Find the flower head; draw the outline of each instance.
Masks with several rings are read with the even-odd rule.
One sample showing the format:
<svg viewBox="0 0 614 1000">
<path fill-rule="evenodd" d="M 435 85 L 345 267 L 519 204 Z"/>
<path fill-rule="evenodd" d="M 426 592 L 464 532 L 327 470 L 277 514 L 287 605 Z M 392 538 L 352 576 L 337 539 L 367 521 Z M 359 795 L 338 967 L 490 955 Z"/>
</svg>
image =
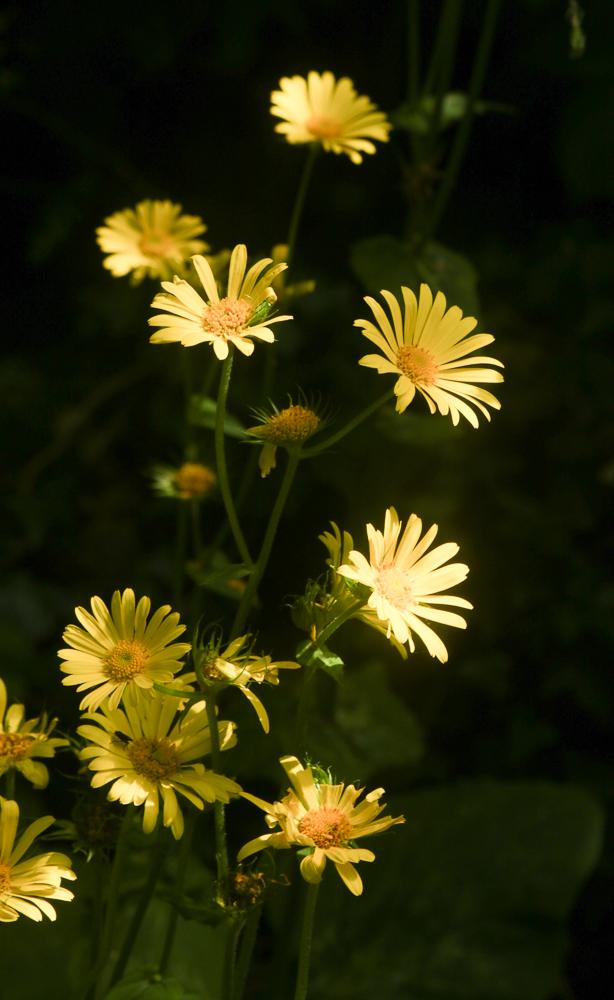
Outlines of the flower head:
<svg viewBox="0 0 614 1000">
<path fill-rule="evenodd" d="M 210 681 L 225 683 L 239 689 L 253 707 L 265 732 L 269 732 L 269 720 L 265 707 L 248 685 L 265 683 L 279 685 L 278 670 L 283 669 L 299 669 L 300 665 L 293 661 L 273 661 L 270 656 L 252 654 L 249 635 L 243 635 L 233 640 L 223 650 L 214 642 L 204 649 L 201 667 L 203 675 Z"/>
<path fill-rule="evenodd" d="M 369 543 L 369 559 L 355 549 L 349 553 L 348 564 L 338 567 L 338 573 L 369 588 L 371 592 L 367 606 L 362 612 L 385 624 L 388 636 L 392 634 L 399 643 L 407 643 L 414 653 L 413 631 L 420 637 L 430 654 L 445 663 L 448 658 L 446 647 L 426 621 L 431 621 L 466 629 L 465 619 L 455 613 L 438 608 L 432 605 L 450 605 L 469 609 L 473 607 L 465 598 L 441 594 L 465 579 L 469 571 L 467 566 L 460 563 L 444 564 L 458 552 L 458 545 L 451 543 L 441 544 L 427 553 L 439 529 L 435 524 L 420 538 L 423 523 L 415 514 L 411 515 L 401 536 L 402 525 L 394 508 L 386 510 L 384 532 L 375 529 L 371 523 L 366 526 Z"/>
<path fill-rule="evenodd" d="M 369 850 L 354 846 L 354 841 L 366 836 L 383 832 L 394 825 L 405 822 L 403 817 L 379 817 L 386 806 L 378 801 L 385 792 L 381 787 L 369 793 L 358 803 L 364 790 L 351 785 L 333 784 L 324 772 L 319 771 L 316 778 L 311 767 L 304 768 L 296 757 L 286 756 L 280 761 L 292 785 L 282 800 L 271 804 L 243 791 L 243 796 L 265 811 L 267 824 L 272 831 L 250 841 L 241 848 L 238 857 L 239 861 L 256 852 L 269 847 L 280 849 L 296 846 L 307 851 L 300 864 L 301 874 L 307 882 L 318 883 L 321 879 L 328 859 L 333 862 L 340 877 L 354 895 L 360 895 L 363 889 L 362 880 L 353 863 L 361 861 L 372 862 L 376 856 Z"/>
<path fill-rule="evenodd" d="M 110 708 L 116 708 L 126 691 L 135 688 L 152 689 L 155 682 L 164 684 L 169 682 L 182 666 L 181 660 L 192 647 L 187 643 L 174 643 L 175 639 L 185 631 L 185 625 L 179 624 L 179 615 L 167 605 L 161 606 L 147 623 L 151 602 L 148 597 L 142 597 L 136 605 L 134 590 L 127 589 L 122 593 L 114 591 L 110 612 L 99 596 L 91 599 L 92 614 L 82 607 L 75 608 L 75 613 L 83 628 L 72 624 L 66 628 L 62 638 L 71 648 L 60 650 L 58 654 L 63 661 L 60 668 L 67 676 L 61 681 L 65 685 L 76 685 L 78 691 L 90 691 L 79 704 L 82 709 L 97 709 L 108 696 Z"/>
<path fill-rule="evenodd" d="M 362 162 L 362 154 L 373 154 L 377 150 L 372 140 L 387 142 L 391 126 L 386 117 L 366 96 L 357 94 L 351 79 L 344 77 L 337 80 L 330 71 L 320 74 L 311 70 L 306 79 L 299 76 L 285 77 L 280 80 L 280 89 L 271 94 L 271 114 L 283 120 L 274 129 L 284 135 L 290 144 L 319 143 L 325 151 L 345 154 L 357 165 Z"/>
<path fill-rule="evenodd" d="M 247 251 L 245 245 L 236 245 L 231 255 L 226 296 L 220 298 L 214 274 L 205 256 L 196 255 L 191 259 L 206 294 L 206 300 L 186 281 L 175 276 L 174 282 L 162 282 L 163 292 L 155 296 L 151 307 L 165 311 L 150 318 L 148 325 L 161 328 L 149 338 L 152 343 L 180 342 L 186 348 L 202 343 L 210 343 L 219 360 L 227 358 L 230 343 L 245 355 L 252 355 L 254 348 L 253 337 L 271 343 L 276 339 L 269 326 L 293 318 L 288 315 L 269 317 L 270 309 L 277 298 L 270 284 L 287 265 L 283 262 L 275 264 L 269 257 L 256 262 L 247 272 Z"/>
<path fill-rule="evenodd" d="M 107 799 L 126 805 L 144 806 L 143 829 L 146 834 L 152 832 L 157 824 L 161 797 L 163 808 L 163 824 L 170 828 L 176 840 L 183 835 L 184 822 L 177 792 L 202 811 L 205 802 L 228 802 L 231 796 L 240 794 L 240 786 L 230 779 L 205 768 L 200 759 L 211 751 L 211 738 L 207 720 L 206 703 L 202 701 L 192 706 L 184 715 L 176 698 L 156 692 L 153 697 L 146 697 L 136 689 L 125 694 L 123 707 L 113 709 L 106 703 L 100 712 L 85 714 L 87 722 L 78 728 L 78 733 L 89 743 L 79 754 L 93 772 L 92 787 L 97 788 L 111 783 Z M 233 722 L 218 722 L 218 729 L 221 749 L 226 749 L 236 742 Z"/>
<path fill-rule="evenodd" d="M 306 400 L 302 400 L 300 404 L 295 404 L 289 398 L 289 405 L 280 410 L 273 404 L 271 413 L 264 410 L 253 411 L 261 423 L 246 430 L 248 434 L 263 442 L 264 446 L 260 454 L 259 463 L 262 478 L 266 477 L 276 465 L 276 451 L 278 446 L 284 447 L 290 451 L 294 451 L 322 428 L 323 419 L 312 406 L 306 405 Z"/>
<path fill-rule="evenodd" d="M 383 353 L 366 355 L 360 359 L 359 364 L 376 369 L 380 374 L 396 374 L 398 378 L 394 390 L 397 397 L 396 409 L 400 414 L 411 403 L 417 390 L 423 395 L 431 413 L 450 414 L 454 425 L 458 424 L 461 414 L 474 427 L 478 426 L 477 410 L 490 420 L 489 412 L 484 404 L 499 410 L 500 404 L 493 394 L 472 383 L 494 383 L 504 381 L 501 373 L 484 365 L 502 366 L 502 362 L 490 357 L 468 355 L 494 341 L 491 334 L 467 335 L 478 325 L 475 318 L 465 317 L 457 306 L 446 309 L 446 297 L 439 291 L 434 299 L 429 286 L 421 284 L 419 300 L 408 287 L 402 287 L 403 307 L 390 291 L 382 290 L 381 294 L 389 308 L 390 314 L 372 297 L 364 297 L 376 320 L 357 319 L 353 325 L 362 328 L 364 336 L 378 347 Z"/>
<path fill-rule="evenodd" d="M 0 797 L 0 922 L 15 922 L 21 914 L 39 922 L 45 916 L 54 921 L 57 915 L 49 900 L 73 900 L 73 893 L 61 885 L 62 880 L 75 880 L 76 876 L 70 867 L 71 861 L 66 855 L 54 852 L 40 854 L 25 860 L 21 860 L 37 837 L 56 821 L 52 816 L 45 816 L 30 824 L 15 843 L 19 819 L 19 808 L 17 802 Z"/>
<path fill-rule="evenodd" d="M 69 745 L 69 740 L 50 736 L 56 724 L 56 719 L 47 720 L 45 715 L 24 722 L 25 710 L 23 704 L 14 704 L 7 709 L 7 692 L 4 682 L 0 678 L 0 777 L 13 767 L 18 771 L 38 789 L 46 788 L 49 780 L 49 773 L 47 767 L 35 758 L 53 758 L 56 748 Z"/>
<path fill-rule="evenodd" d="M 162 466 L 155 466 L 152 474 L 154 491 L 160 496 L 187 500 L 201 500 L 210 494 L 215 487 L 217 480 L 215 472 L 207 466 L 198 462 L 186 462 L 177 468 Z"/>
<path fill-rule="evenodd" d="M 208 250 L 208 245 L 196 237 L 202 234 L 207 228 L 198 216 L 181 215 L 182 207 L 170 201 L 143 200 L 133 208 L 119 211 L 105 219 L 105 225 L 96 229 L 97 241 L 102 251 L 108 255 L 102 263 L 117 278 L 132 272 L 134 281 L 139 282 L 145 277 L 156 278 L 170 278 L 190 256 Z"/>
</svg>

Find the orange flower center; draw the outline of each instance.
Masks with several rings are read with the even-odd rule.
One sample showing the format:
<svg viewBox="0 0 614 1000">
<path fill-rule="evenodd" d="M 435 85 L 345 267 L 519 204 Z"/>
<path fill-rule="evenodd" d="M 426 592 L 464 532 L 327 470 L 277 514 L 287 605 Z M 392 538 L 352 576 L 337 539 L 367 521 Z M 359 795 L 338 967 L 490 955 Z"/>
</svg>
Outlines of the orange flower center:
<svg viewBox="0 0 614 1000">
<path fill-rule="evenodd" d="M 149 651 L 139 640 L 120 640 L 106 658 L 106 676 L 111 680 L 118 683 L 129 679 L 145 670 L 149 659 Z"/>
<path fill-rule="evenodd" d="M 156 782 L 169 777 L 177 772 L 181 766 L 175 747 L 169 739 L 165 738 L 155 739 L 139 738 L 129 743 L 125 750 L 136 772 L 150 780 Z"/>
<path fill-rule="evenodd" d="M 215 484 L 216 477 L 212 470 L 199 463 L 184 463 L 178 470 L 174 477 L 175 485 L 181 497 L 185 499 L 192 499 L 201 497 L 208 493 Z"/>
<path fill-rule="evenodd" d="M 406 573 L 398 569 L 393 565 L 383 567 L 379 570 L 376 588 L 378 593 L 397 609 L 402 610 L 408 610 L 415 605 L 410 584 Z"/>
<path fill-rule="evenodd" d="M 342 127 L 340 123 L 327 117 L 313 115 L 305 124 L 306 129 L 315 137 L 319 139 L 335 139 L 340 137 L 342 131 Z"/>
<path fill-rule="evenodd" d="M 410 345 L 402 345 L 397 352 L 397 365 L 400 371 L 415 384 L 433 385 L 436 381 L 438 370 L 438 366 L 433 355 L 423 348 Z"/>
<path fill-rule="evenodd" d="M 144 256 L 157 259 L 171 257 L 174 250 L 174 244 L 172 239 L 168 233 L 153 231 L 143 235 L 139 242 L 139 247 Z"/>
<path fill-rule="evenodd" d="M 35 737 L 16 733 L 0 733 L 0 757 L 8 757 L 13 760 L 17 760 L 21 759 L 27 755 L 30 748 L 35 741 Z"/>
<path fill-rule="evenodd" d="M 258 436 L 276 444 L 293 443 L 299 443 L 305 441 L 317 431 L 320 423 L 320 418 L 311 409 L 298 405 L 294 405 L 284 409 L 268 418 L 265 425 L 252 429 Z"/>
<path fill-rule="evenodd" d="M 311 839 L 316 846 L 323 849 L 340 846 L 351 837 L 351 825 L 346 814 L 337 808 L 322 808 L 318 810 L 311 810 L 304 815 L 299 822 L 298 826 L 300 833 Z"/>
<path fill-rule="evenodd" d="M 252 306 L 244 299 L 223 298 L 217 303 L 212 303 L 207 307 L 202 320 L 202 326 L 205 331 L 220 337 L 226 340 L 230 336 L 239 334 L 243 332 L 253 312 Z"/>
<path fill-rule="evenodd" d="M 10 892 L 11 886 L 11 878 L 10 880 L 11 867 L 0 862 L 0 897 L 4 894 Z"/>
</svg>

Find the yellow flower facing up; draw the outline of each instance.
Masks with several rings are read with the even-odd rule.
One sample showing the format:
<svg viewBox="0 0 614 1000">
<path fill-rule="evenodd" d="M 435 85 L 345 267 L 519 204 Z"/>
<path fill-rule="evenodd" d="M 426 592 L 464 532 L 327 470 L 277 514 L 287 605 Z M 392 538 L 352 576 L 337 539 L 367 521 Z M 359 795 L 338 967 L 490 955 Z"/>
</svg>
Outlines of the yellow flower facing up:
<svg viewBox="0 0 614 1000">
<path fill-rule="evenodd" d="M 102 264 L 117 278 L 132 273 L 135 282 L 141 282 L 144 277 L 157 278 L 170 278 L 190 256 L 209 250 L 208 245 L 198 238 L 207 228 L 198 216 L 182 215 L 182 206 L 167 200 L 144 200 L 137 204 L 134 209 L 126 209 L 117 212 L 105 219 L 105 224 L 96 231 L 97 241 L 103 253 L 108 254 Z"/>
<path fill-rule="evenodd" d="M 45 788 L 49 781 L 49 773 L 47 767 L 36 758 L 52 758 L 57 748 L 70 744 L 67 739 L 49 736 L 56 726 L 57 719 L 47 720 L 45 716 L 24 721 L 25 711 L 23 704 L 13 704 L 7 710 L 7 693 L 5 684 L 0 677 L 0 777 L 12 768 L 16 769 L 37 789 Z"/>
<path fill-rule="evenodd" d="M 270 316 L 269 312 L 277 297 L 271 286 L 273 281 L 288 265 L 283 262 L 274 264 L 271 258 L 259 260 L 247 270 L 247 248 L 242 244 L 236 246 L 231 255 L 226 296 L 220 298 L 214 274 L 205 257 L 197 255 L 191 259 L 205 292 L 206 300 L 186 281 L 176 276 L 173 282 L 161 282 L 164 292 L 157 294 L 152 303 L 152 308 L 164 310 L 149 319 L 149 326 L 160 327 L 149 339 L 154 344 L 178 342 L 187 348 L 203 343 L 210 343 L 218 359 L 223 360 L 228 356 L 230 343 L 248 357 L 254 351 L 253 337 L 272 344 L 275 338 L 270 325 L 292 319 L 290 315 Z"/>
<path fill-rule="evenodd" d="M 431 655 L 442 662 L 447 662 L 448 654 L 444 643 L 426 622 L 431 621 L 465 629 L 467 621 L 458 614 L 435 607 L 445 605 L 471 609 L 472 605 L 464 598 L 441 594 L 466 579 L 469 569 L 464 563 L 445 564 L 460 551 L 456 543 L 446 543 L 427 551 L 436 537 L 438 526 L 434 524 L 421 538 L 422 522 L 415 514 L 411 515 L 401 536 L 402 525 L 394 508 L 386 510 L 384 533 L 368 523 L 369 559 L 354 549 L 349 554 L 348 563 L 339 567 L 338 573 L 371 589 L 367 606 L 362 613 L 368 613 L 386 626 L 388 637 L 392 634 L 399 643 L 407 643 L 411 652 L 415 650 L 412 633 L 418 634 Z"/>
<path fill-rule="evenodd" d="M 92 613 L 81 607 L 75 608 L 75 614 L 83 628 L 72 624 L 66 628 L 62 638 L 71 648 L 62 649 L 57 653 L 63 662 L 60 668 L 67 676 L 62 681 L 63 685 L 77 686 L 78 692 L 89 691 L 79 704 L 81 709 L 96 710 L 108 697 L 110 708 L 116 708 L 126 691 L 135 688 L 152 689 L 155 683 L 168 684 L 183 665 L 181 660 L 191 648 L 190 644 L 173 642 L 185 629 L 185 625 L 179 623 L 179 615 L 167 605 L 161 606 L 147 622 L 151 604 L 149 597 L 142 597 L 136 605 L 134 590 L 127 589 L 122 593 L 114 591 L 110 611 L 100 597 L 91 598 Z"/>
<path fill-rule="evenodd" d="M 325 151 L 346 154 L 354 164 L 360 164 L 364 154 L 372 154 L 377 151 L 373 141 L 388 142 L 391 125 L 386 117 L 368 97 L 357 94 L 352 81 L 345 77 L 338 79 L 329 71 L 322 74 L 310 71 L 306 79 L 300 76 L 285 77 L 280 80 L 280 88 L 271 94 L 271 114 L 283 120 L 275 126 L 275 131 L 284 135 L 290 144 L 319 143 Z"/>
<path fill-rule="evenodd" d="M 19 819 L 19 808 L 17 802 L 0 797 L 0 922 L 15 922 L 21 914 L 40 923 L 44 916 L 55 922 L 56 912 L 49 900 L 73 900 L 73 893 L 61 885 L 62 879 L 71 881 L 77 878 L 70 866 L 70 859 L 64 854 L 53 852 L 44 853 L 23 860 L 24 856 L 37 837 L 55 822 L 53 816 L 45 816 L 29 825 L 16 842 Z"/>
<path fill-rule="evenodd" d="M 310 851 L 302 860 L 300 866 L 302 876 L 309 883 L 320 883 L 328 859 L 332 862 L 343 882 L 354 895 L 360 895 L 363 890 L 362 880 L 354 864 L 360 861 L 372 862 L 376 858 L 372 851 L 354 846 L 355 840 L 388 830 L 391 826 L 405 822 L 404 817 L 380 816 L 386 806 L 378 803 L 385 790 L 380 788 L 369 793 L 359 802 L 364 790 L 351 785 L 335 784 L 325 780 L 316 780 L 311 768 L 304 768 L 296 757 L 286 756 L 280 761 L 290 781 L 292 787 L 281 801 L 270 804 L 246 792 L 242 793 L 245 798 L 265 811 L 267 824 L 272 831 L 250 841 L 242 847 L 237 857 L 239 861 L 265 848 L 287 849 L 294 846 Z M 317 778 L 329 778 L 322 773 Z"/>
<path fill-rule="evenodd" d="M 396 409 L 401 414 L 411 403 L 417 390 L 423 395 L 432 414 L 437 410 L 443 415 L 450 415 L 455 426 L 463 415 L 474 428 L 478 426 L 477 410 L 490 421 L 488 406 L 499 410 L 500 404 L 493 394 L 473 383 L 496 383 L 504 381 L 501 373 L 486 366 L 503 367 L 501 362 L 491 357 L 469 355 L 494 341 L 491 334 L 468 336 L 478 323 L 474 317 L 464 317 L 458 306 L 446 309 L 446 297 L 439 291 L 434 299 L 429 286 L 421 284 L 419 300 L 409 288 L 402 286 L 403 305 L 390 291 L 382 290 L 381 294 L 389 308 L 390 314 L 373 297 L 364 297 L 376 320 L 358 319 L 353 324 L 362 329 L 364 336 L 378 347 L 382 353 L 366 355 L 359 360 L 360 365 L 376 369 L 379 374 L 391 374 L 399 376 L 393 390 L 397 398 Z"/>
<path fill-rule="evenodd" d="M 270 727 L 268 715 L 263 704 L 248 685 L 267 683 L 273 685 L 279 685 L 278 670 L 283 669 L 299 669 L 301 665 L 293 661 L 281 661 L 273 662 L 271 657 L 267 655 L 261 656 L 251 653 L 249 645 L 250 639 L 249 634 L 235 638 L 224 650 L 211 649 L 206 655 L 202 665 L 202 672 L 207 679 L 213 682 L 224 682 L 239 689 L 253 707 L 264 730 L 268 734 Z"/>
<path fill-rule="evenodd" d="M 214 490 L 217 480 L 215 472 L 207 466 L 198 462 L 186 462 L 177 468 L 162 466 L 157 466 L 152 470 L 153 489 L 160 496 L 185 500 L 202 500 Z"/>
<path fill-rule="evenodd" d="M 205 702 L 194 704 L 184 716 L 176 698 L 156 692 L 153 697 L 147 697 L 138 691 L 131 691 L 126 694 L 122 708 L 112 709 L 105 704 L 100 712 L 85 714 L 87 722 L 78 728 L 78 734 L 89 742 L 80 755 L 94 773 L 90 783 L 95 789 L 111 783 L 107 798 L 125 805 L 144 806 L 143 831 L 150 834 L 157 824 L 162 799 L 163 822 L 177 840 L 183 835 L 184 821 L 177 794 L 181 795 L 202 811 L 205 802 L 228 802 L 231 797 L 240 794 L 241 788 L 236 782 L 205 768 L 200 759 L 211 752 L 211 740 Z M 218 729 L 221 749 L 227 749 L 236 742 L 233 722 L 218 722 Z"/>
<path fill-rule="evenodd" d="M 323 421 L 319 414 L 309 406 L 294 403 L 290 399 L 290 405 L 280 410 L 273 404 L 272 412 L 258 409 L 255 413 L 261 423 L 246 430 L 248 434 L 264 443 L 259 458 L 259 467 L 263 479 L 276 467 L 276 455 L 277 447 L 284 447 L 293 452 L 299 448 L 322 427 Z"/>
</svg>

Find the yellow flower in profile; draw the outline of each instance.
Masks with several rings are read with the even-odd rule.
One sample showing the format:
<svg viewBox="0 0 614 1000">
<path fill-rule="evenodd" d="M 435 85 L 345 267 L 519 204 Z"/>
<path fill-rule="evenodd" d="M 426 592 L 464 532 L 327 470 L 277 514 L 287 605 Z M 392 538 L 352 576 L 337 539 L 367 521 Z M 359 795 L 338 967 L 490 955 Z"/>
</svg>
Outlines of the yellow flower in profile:
<svg viewBox="0 0 614 1000">
<path fill-rule="evenodd" d="M 431 621 L 465 629 L 467 621 L 459 615 L 433 606 L 446 605 L 471 609 L 472 605 L 462 597 L 441 594 L 466 579 L 469 569 L 465 564 L 455 563 L 443 565 L 460 550 L 455 543 L 445 543 L 427 552 L 437 534 L 438 526 L 434 524 L 421 539 L 422 521 L 415 514 L 411 515 L 401 536 L 402 525 L 394 508 L 386 510 L 384 533 L 368 523 L 369 559 L 354 549 L 349 554 L 349 563 L 338 568 L 338 573 L 371 589 L 367 606 L 362 613 L 369 613 L 386 626 L 388 637 L 392 634 L 399 643 L 407 643 L 414 653 L 413 631 L 419 636 L 430 654 L 445 663 L 448 658 L 447 650 L 441 639 L 425 621 Z"/>
<path fill-rule="evenodd" d="M 274 129 L 284 135 L 290 144 L 319 143 L 326 152 L 345 153 L 354 164 L 362 163 L 362 154 L 373 154 L 377 150 L 372 140 L 387 142 L 391 125 L 386 117 L 368 97 L 357 94 L 351 80 L 346 77 L 338 79 L 329 71 L 322 74 L 310 71 L 306 79 L 300 76 L 285 77 L 280 80 L 280 89 L 271 94 L 271 114 L 283 120 Z"/>
<path fill-rule="evenodd" d="M 64 854 L 53 852 L 43 853 L 22 861 L 24 855 L 38 836 L 56 821 L 52 816 L 45 816 L 30 824 L 15 843 L 19 820 L 19 808 L 17 802 L 0 797 L 0 922 L 15 922 L 21 914 L 39 923 L 45 916 L 54 922 L 57 914 L 49 899 L 70 901 L 74 898 L 73 893 L 61 885 L 62 879 L 73 881 L 76 877 L 70 866 L 70 859 Z"/>
<path fill-rule="evenodd" d="M 276 339 L 270 328 L 272 324 L 293 319 L 288 315 L 270 317 L 270 310 L 277 298 L 271 286 L 273 281 L 288 265 L 282 262 L 274 264 L 271 258 L 260 259 L 247 271 L 247 248 L 241 244 L 235 247 L 231 255 L 226 296 L 220 298 L 214 274 L 205 257 L 197 255 L 191 259 L 206 294 L 206 300 L 186 281 L 175 276 L 174 282 L 162 282 L 164 292 L 156 294 L 151 307 L 165 311 L 150 318 L 148 325 L 161 328 L 149 338 L 154 344 L 178 342 L 187 348 L 203 343 L 210 343 L 218 359 L 223 360 L 229 355 L 229 343 L 248 356 L 254 352 L 253 337 L 271 343 Z"/>
<path fill-rule="evenodd" d="M 322 427 L 322 418 L 312 407 L 302 404 L 294 404 L 290 398 L 289 406 L 280 410 L 272 403 L 272 413 L 262 409 L 253 411 L 260 421 L 258 425 L 247 429 L 247 433 L 263 442 L 264 446 L 259 457 L 259 466 L 262 478 L 266 477 L 276 465 L 276 455 L 277 447 L 284 447 L 290 451 L 295 451 L 299 448 Z"/>
<path fill-rule="evenodd" d="M 106 703 L 100 712 L 85 714 L 87 722 L 78 728 L 78 734 L 89 742 L 80 754 L 94 773 L 90 783 L 96 788 L 112 783 L 107 796 L 109 800 L 144 807 L 143 831 L 150 834 L 156 826 L 162 801 L 164 826 L 169 827 L 176 840 L 182 836 L 185 827 L 177 793 L 202 810 L 205 802 L 228 802 L 231 796 L 239 795 L 242 789 L 235 781 L 205 768 L 200 759 L 212 751 L 205 701 L 193 704 L 184 715 L 176 697 L 157 693 L 148 698 L 136 690 L 126 693 L 122 708 L 111 709 Z M 236 744 L 233 722 L 218 722 L 218 728 L 221 750 Z"/>
<path fill-rule="evenodd" d="M 167 684 L 182 667 L 181 660 L 192 646 L 187 643 L 174 643 L 175 639 L 185 631 L 186 626 L 179 623 L 179 616 L 168 604 L 159 608 L 147 623 L 151 602 L 148 597 L 142 597 L 136 605 L 134 590 L 127 589 L 122 593 L 114 591 L 110 612 L 99 596 L 91 599 L 92 614 L 82 607 L 75 608 L 75 614 L 83 628 L 72 624 L 66 628 L 62 638 L 71 648 L 62 649 L 57 653 L 63 661 L 60 668 L 67 676 L 61 681 L 65 685 L 76 685 L 78 691 L 90 691 L 80 702 L 80 708 L 95 710 L 108 697 L 110 708 L 116 708 L 126 691 L 134 688 L 151 689 L 155 683 Z"/>
<path fill-rule="evenodd" d="M 7 709 L 7 693 L 5 684 L 0 677 L 0 777 L 12 768 L 18 771 L 37 789 L 45 788 L 49 781 L 49 773 L 47 767 L 35 758 L 53 758 L 56 748 L 69 745 L 69 740 L 62 738 L 52 738 L 50 735 L 56 725 L 57 719 L 47 720 L 44 715 L 24 722 L 25 710 L 23 704 L 13 704 Z"/>
<path fill-rule="evenodd" d="M 205 650 L 201 668 L 205 677 L 212 682 L 224 682 L 239 689 L 253 707 L 264 730 L 268 734 L 270 727 L 268 715 L 264 706 L 260 700 L 248 686 L 253 683 L 258 684 L 267 683 L 275 686 L 279 684 L 278 670 L 283 669 L 299 669 L 301 665 L 293 661 L 281 661 L 273 662 L 269 655 L 258 655 L 251 653 L 249 643 L 250 639 L 249 635 L 243 635 L 231 641 L 224 650 L 217 649 L 214 645 Z"/>
<path fill-rule="evenodd" d="M 467 335 L 478 325 L 475 318 L 465 317 L 456 305 L 446 310 L 446 297 L 439 291 L 434 300 L 429 286 L 421 284 L 419 300 L 408 287 L 402 287 L 403 307 L 390 291 L 382 290 L 381 294 L 390 309 L 390 319 L 381 304 L 369 296 L 365 297 L 376 321 L 357 319 L 353 325 L 362 328 L 364 336 L 382 350 L 382 355 L 372 354 L 361 357 L 359 364 L 373 368 L 381 374 L 395 374 L 399 376 L 394 388 L 397 398 L 396 409 L 400 414 L 411 403 L 417 390 L 423 395 L 432 414 L 437 410 L 444 416 L 450 414 L 454 425 L 458 424 L 462 414 L 474 428 L 478 426 L 477 409 L 490 421 L 490 415 L 485 404 L 499 410 L 500 404 L 493 394 L 472 383 L 495 383 L 504 381 L 501 373 L 484 365 L 504 366 L 496 358 L 468 355 L 494 341 L 491 334 Z"/>
<path fill-rule="evenodd" d="M 405 822 L 404 817 L 379 817 L 386 805 L 378 803 L 385 790 L 380 788 L 368 793 L 361 802 L 357 803 L 364 790 L 353 785 L 334 784 L 327 773 L 319 770 L 315 777 L 312 768 L 304 768 L 296 757 L 286 756 L 280 761 L 292 785 L 283 799 L 272 804 L 245 792 L 241 793 L 244 797 L 265 811 L 267 824 L 272 831 L 250 841 L 241 848 L 238 855 L 239 861 L 258 851 L 268 848 L 284 849 L 295 846 L 308 851 L 301 861 L 300 868 L 303 878 L 310 883 L 320 883 L 328 859 L 332 862 L 343 882 L 354 895 L 360 895 L 363 890 L 362 880 L 353 863 L 361 861 L 372 862 L 376 858 L 372 851 L 354 846 L 355 840 L 388 830 L 391 826 Z"/>
<path fill-rule="evenodd" d="M 132 273 L 134 281 L 138 283 L 145 277 L 156 278 L 170 278 L 190 256 L 209 250 L 208 245 L 198 238 L 207 228 L 198 216 L 182 215 L 182 206 L 167 200 L 143 200 L 132 209 L 126 209 L 117 212 L 105 219 L 105 224 L 96 231 L 97 241 L 103 253 L 108 254 L 102 263 L 116 278 Z"/>
<path fill-rule="evenodd" d="M 211 468 L 199 462 L 186 462 L 177 468 L 162 466 L 157 466 L 152 470 L 153 484 L 154 491 L 160 496 L 185 500 L 202 500 L 212 492 L 217 482 L 217 476 Z"/>
</svg>

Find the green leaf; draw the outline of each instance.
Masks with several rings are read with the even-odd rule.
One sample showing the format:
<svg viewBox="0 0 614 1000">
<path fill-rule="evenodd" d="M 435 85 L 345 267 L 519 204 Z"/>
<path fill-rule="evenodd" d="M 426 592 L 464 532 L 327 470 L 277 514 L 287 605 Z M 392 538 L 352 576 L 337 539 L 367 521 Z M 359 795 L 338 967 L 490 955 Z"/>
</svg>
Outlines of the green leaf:
<svg viewBox="0 0 614 1000">
<path fill-rule="evenodd" d="M 335 653 L 330 650 L 325 646 L 314 645 L 310 640 L 306 640 L 298 646 L 296 654 L 297 661 L 304 667 L 311 667 L 323 670 L 337 682 L 340 682 L 343 676 L 344 666 L 343 660 Z"/>
<path fill-rule="evenodd" d="M 211 429 L 215 429 L 216 419 L 217 403 L 215 399 L 194 393 L 190 400 L 188 419 L 192 425 Z M 245 430 L 243 426 L 237 419 L 227 412 L 224 421 L 224 431 L 227 436 L 238 438 L 244 438 Z"/>
<path fill-rule="evenodd" d="M 401 286 L 407 286 L 417 293 L 421 282 L 426 282 L 433 292 L 442 291 L 448 300 L 448 306 L 457 305 L 468 315 L 476 315 L 479 311 L 477 291 L 477 274 L 472 264 L 463 256 L 435 241 L 430 241 L 417 253 L 413 245 L 389 235 L 380 235 L 360 241 L 354 245 L 351 251 L 351 266 L 367 290 L 371 292 L 386 289 L 398 294 Z"/>
<path fill-rule="evenodd" d="M 112 990 L 105 995 L 105 1000 L 199 1000 L 199 995 L 191 991 L 187 992 L 178 981 L 159 974 L 155 969 L 149 970 L 145 969 L 130 973 L 114 986 Z"/>
<path fill-rule="evenodd" d="M 396 128 L 422 135 L 428 134 L 432 129 L 433 118 L 436 108 L 436 99 L 434 95 L 426 95 L 416 104 L 402 104 L 391 116 L 392 121 Z M 452 91 L 444 95 L 441 104 L 439 116 L 438 130 L 442 131 L 460 122 L 466 116 L 468 105 L 468 94 L 458 91 Z M 483 114 L 491 112 L 507 114 L 513 114 L 515 109 L 509 105 L 498 102 L 483 100 L 477 100 L 474 105 L 474 114 Z"/>
<path fill-rule="evenodd" d="M 217 551 L 209 555 L 205 555 L 202 563 L 192 562 L 187 564 L 187 572 L 197 585 L 214 592 L 237 601 L 241 598 L 245 586 L 240 581 L 250 573 L 243 563 L 232 563 L 223 552 Z"/>
<path fill-rule="evenodd" d="M 358 902 L 340 889 L 334 872 L 326 873 L 320 912 L 327 914 L 315 940 L 312 1000 L 371 1000 L 375 988 L 379 1000 L 546 1000 L 558 993 L 567 951 L 567 920 L 579 890 L 597 862 L 601 847 L 603 819 L 597 803 L 581 789 L 549 783 L 477 781 L 413 793 L 389 804 L 389 812 L 405 814 L 407 823 L 367 842 L 377 855 L 374 864 L 360 866 L 365 885 L 364 896 Z"/>
</svg>

